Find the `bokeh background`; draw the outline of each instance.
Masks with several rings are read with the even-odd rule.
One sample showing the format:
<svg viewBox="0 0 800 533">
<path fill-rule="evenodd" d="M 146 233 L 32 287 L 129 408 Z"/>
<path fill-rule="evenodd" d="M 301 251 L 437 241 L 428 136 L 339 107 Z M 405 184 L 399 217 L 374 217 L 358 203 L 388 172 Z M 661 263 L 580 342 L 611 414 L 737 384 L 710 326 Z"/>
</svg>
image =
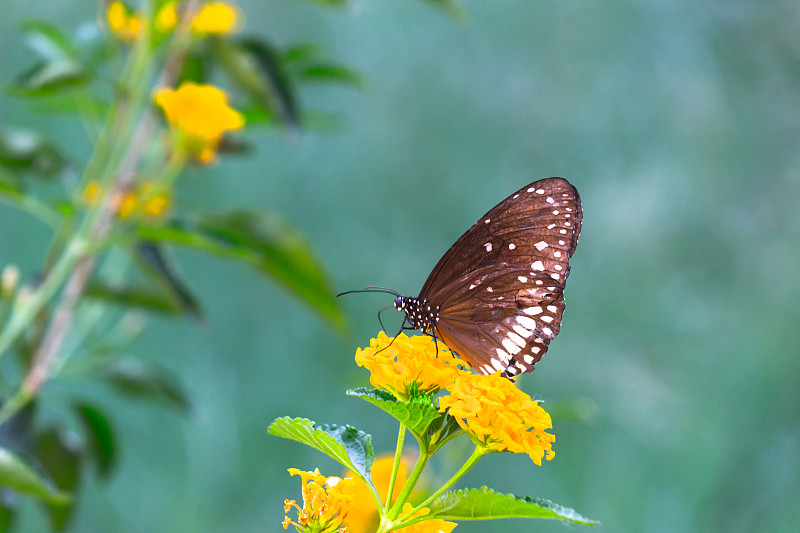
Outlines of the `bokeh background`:
<svg viewBox="0 0 800 533">
<path fill-rule="evenodd" d="M 479 216 L 518 187 L 547 176 L 567 176 L 581 192 L 585 214 L 581 243 L 573 259 L 562 332 L 534 373 L 521 379 L 522 387 L 553 408 L 557 458 L 537 468 L 524 456 L 496 455 L 483 460 L 461 484 L 549 498 L 602 521 L 607 532 L 786 532 L 800 529 L 800 168 L 800 8 L 795 1 L 711 0 L 588 1 L 464 0 L 461 23 L 414 0 L 358 1 L 336 13 L 302 1 L 239 1 L 248 21 L 242 31 L 267 36 L 279 45 L 313 41 L 369 78 L 365 91 L 325 87 L 302 92 L 304 106 L 337 117 L 325 127 L 291 140 L 270 129 L 249 130 L 245 137 L 257 147 L 250 157 L 223 159 L 216 167 L 188 174 L 179 185 L 181 200 L 214 209 L 242 206 L 274 209 L 304 231 L 340 291 L 379 283 L 415 295 L 438 258 Z M 196 407 L 188 419 L 152 404 L 133 404 L 87 385 L 86 392 L 112 402 L 122 443 L 122 460 L 110 483 L 90 482 L 79 504 L 75 531 L 243 532 L 280 530 L 283 499 L 299 496 L 298 483 L 285 472 L 288 466 L 339 473 L 339 466 L 301 445 L 266 435 L 273 418 L 289 414 L 332 423 L 352 423 L 373 435 L 377 450 L 391 451 L 397 428 L 387 416 L 342 392 L 367 383 L 367 373 L 353 364 L 353 353 L 379 331 L 375 311 L 390 303 L 387 295 L 355 295 L 342 302 L 352 327 L 349 336 L 339 336 L 283 291 L 244 267 L 183 252 L 178 259 L 208 313 L 206 325 L 157 316 L 132 352 L 167 366 L 181 377 Z M 34 59 L 15 32 L 22 20 L 40 17 L 67 31 L 96 16 L 97 2 L 26 1 L 0 3 L 0 81 L 9 81 Z M 32 273 L 41 264 L 49 235 L 37 222 L 4 206 L 0 210 L 0 264 L 13 262 Z M 75 159 L 86 158 L 89 147 L 73 118 L 36 114 L 31 106 L 1 97 L 0 123 L 41 129 Z M 461 524 L 459 531 L 563 531 L 561 524 L 521 521 Z M 469 450 L 456 446 L 433 467 L 445 477 Z M 23 517 L 24 531 L 43 530 L 44 517 L 29 503 Z M 53 405 L 72 383 L 49 385 L 45 398 Z"/>
</svg>

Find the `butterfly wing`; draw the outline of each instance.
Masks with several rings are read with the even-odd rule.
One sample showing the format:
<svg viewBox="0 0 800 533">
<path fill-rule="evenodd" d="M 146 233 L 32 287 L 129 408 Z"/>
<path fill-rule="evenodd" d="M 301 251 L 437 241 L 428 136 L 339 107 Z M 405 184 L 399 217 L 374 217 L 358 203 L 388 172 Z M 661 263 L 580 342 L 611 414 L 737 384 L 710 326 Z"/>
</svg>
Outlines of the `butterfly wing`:
<svg viewBox="0 0 800 533">
<path fill-rule="evenodd" d="M 488 373 L 500 370 L 509 375 L 530 371 L 545 352 L 549 343 L 558 333 L 564 308 L 563 291 L 569 272 L 569 260 L 576 247 L 581 227 L 582 211 L 578 191 L 563 178 L 547 178 L 524 187 L 493 208 L 460 238 L 440 260 L 424 285 L 419 298 L 438 306 L 437 335 L 451 348 L 481 372 Z"/>
</svg>

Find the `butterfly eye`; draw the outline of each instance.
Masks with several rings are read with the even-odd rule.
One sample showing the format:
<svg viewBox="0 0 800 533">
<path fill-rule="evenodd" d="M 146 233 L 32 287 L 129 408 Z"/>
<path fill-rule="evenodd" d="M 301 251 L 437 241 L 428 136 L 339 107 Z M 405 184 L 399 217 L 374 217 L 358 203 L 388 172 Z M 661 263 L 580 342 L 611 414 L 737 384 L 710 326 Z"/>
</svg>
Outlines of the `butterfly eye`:
<svg viewBox="0 0 800 533">
<path fill-rule="evenodd" d="M 399 296 L 394 300 L 393 306 L 398 310 L 401 310 L 403 307 L 403 297 Z"/>
</svg>

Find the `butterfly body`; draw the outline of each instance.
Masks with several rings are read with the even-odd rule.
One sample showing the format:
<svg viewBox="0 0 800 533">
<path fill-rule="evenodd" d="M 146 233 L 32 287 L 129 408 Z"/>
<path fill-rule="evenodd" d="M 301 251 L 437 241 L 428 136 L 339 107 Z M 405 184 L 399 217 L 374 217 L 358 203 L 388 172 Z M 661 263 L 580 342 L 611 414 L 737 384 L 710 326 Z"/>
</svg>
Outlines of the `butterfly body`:
<svg viewBox="0 0 800 533">
<path fill-rule="evenodd" d="M 579 193 L 566 179 L 555 177 L 533 182 L 500 202 L 463 234 L 436 264 L 416 298 L 402 295 L 385 287 L 368 287 L 363 291 L 347 292 L 386 292 L 396 296 L 393 306 L 406 314 L 402 329 L 417 329 L 442 341 L 474 369 L 484 374 L 499 372 L 507 378 L 531 371 L 547 350 L 550 342 L 559 333 L 564 307 L 563 293 L 570 270 L 569 261 L 578 243 L 583 215 Z"/>
</svg>

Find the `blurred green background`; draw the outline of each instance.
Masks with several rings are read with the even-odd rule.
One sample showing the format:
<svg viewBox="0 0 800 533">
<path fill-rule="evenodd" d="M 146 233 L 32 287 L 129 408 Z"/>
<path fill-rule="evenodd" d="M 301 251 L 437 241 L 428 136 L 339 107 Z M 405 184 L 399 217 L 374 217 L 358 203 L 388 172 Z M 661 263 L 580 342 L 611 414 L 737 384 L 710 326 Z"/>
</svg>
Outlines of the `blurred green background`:
<svg viewBox="0 0 800 533">
<path fill-rule="evenodd" d="M 379 283 L 415 295 L 435 262 L 464 230 L 505 195 L 533 180 L 556 175 L 569 178 L 582 194 L 585 216 L 580 245 L 573 259 L 563 330 L 536 371 L 520 383 L 554 412 L 557 458 L 537 468 L 525 456 L 497 455 L 483 460 L 461 484 L 549 498 L 603 522 L 602 531 L 784 532 L 800 530 L 800 208 L 800 9 L 796 1 L 463 1 L 465 20 L 457 23 L 424 3 L 407 0 L 358 1 L 338 14 L 301 1 L 240 1 L 247 20 L 243 32 L 266 36 L 280 45 L 312 40 L 369 78 L 365 91 L 325 87 L 302 92 L 304 107 L 336 115 L 334 127 L 288 139 L 271 129 L 248 130 L 245 137 L 258 147 L 249 158 L 224 158 L 216 167 L 187 174 L 179 185 L 181 200 L 214 209 L 243 206 L 276 210 L 305 232 L 340 291 Z M 160 362 L 181 376 L 196 406 L 188 419 L 151 404 L 134 405 L 87 383 L 81 392 L 112 403 L 122 443 L 122 460 L 110 483 L 90 482 L 79 503 L 75 531 L 278 531 L 284 498 L 299 497 L 299 483 L 285 472 L 289 466 L 338 474 L 339 466 L 301 445 L 268 436 L 265 428 L 278 415 L 304 416 L 321 422 L 354 424 L 373 435 L 377 450 L 391 451 L 397 431 L 391 419 L 343 391 L 367 383 L 367 372 L 354 366 L 353 353 L 379 331 L 375 311 L 391 302 L 387 295 L 354 295 L 343 301 L 353 332 L 343 339 L 277 287 L 243 267 L 184 252 L 178 258 L 207 311 L 207 325 L 156 317 L 133 352 Z M 96 15 L 96 2 L 29 1 L 0 3 L 0 81 L 9 81 L 34 59 L 15 32 L 24 19 L 41 18 L 69 32 Z M 0 209 L 0 264 L 15 262 L 30 276 L 42 263 L 49 233 L 35 221 L 5 206 Z M 49 138 L 80 161 L 90 149 L 75 119 L 37 114 L 32 106 L 0 97 L 1 124 L 45 130 Z M 561 524 L 521 521 L 462 524 L 457 531 L 563 531 Z M 58 397 L 79 385 L 57 381 L 45 389 L 46 415 L 58 416 Z M 457 446 L 433 467 L 447 477 L 468 451 Z M 22 519 L 26 532 L 44 529 L 44 518 L 30 502 Z"/>
</svg>

